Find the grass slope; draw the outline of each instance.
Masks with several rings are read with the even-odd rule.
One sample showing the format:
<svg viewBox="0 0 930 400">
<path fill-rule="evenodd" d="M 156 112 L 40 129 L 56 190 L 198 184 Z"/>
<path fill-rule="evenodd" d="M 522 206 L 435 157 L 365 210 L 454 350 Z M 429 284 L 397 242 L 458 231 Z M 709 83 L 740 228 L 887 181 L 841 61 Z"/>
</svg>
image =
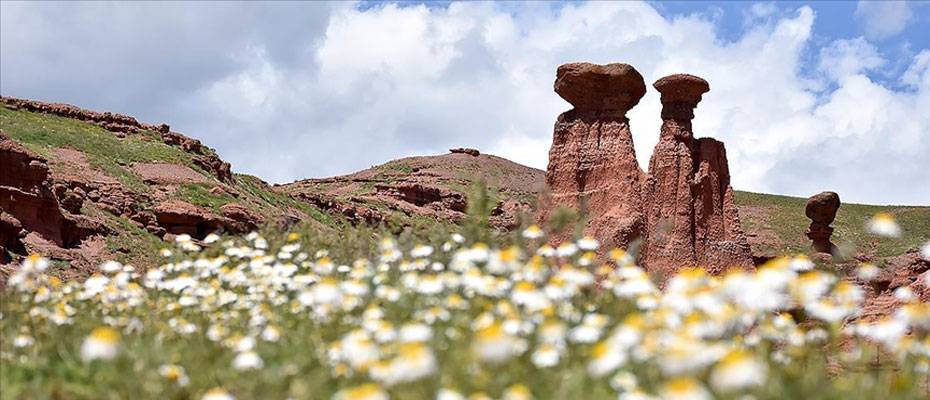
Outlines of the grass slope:
<svg viewBox="0 0 930 400">
<path fill-rule="evenodd" d="M 837 246 L 851 254 L 861 253 L 881 257 L 898 255 L 918 247 L 930 238 L 930 207 L 922 206 L 882 206 L 844 203 L 840 207 L 833 225 L 835 229 L 832 240 Z M 801 253 L 809 251 L 810 242 L 804 234 L 811 221 L 805 216 L 806 199 L 786 196 L 737 191 L 734 196 L 741 213 L 741 221 L 746 231 L 767 237 L 766 243 L 753 250 L 772 254 Z M 878 239 L 868 233 L 864 228 L 870 218 L 880 212 L 892 213 L 901 226 L 903 234 L 898 238 Z"/>
</svg>

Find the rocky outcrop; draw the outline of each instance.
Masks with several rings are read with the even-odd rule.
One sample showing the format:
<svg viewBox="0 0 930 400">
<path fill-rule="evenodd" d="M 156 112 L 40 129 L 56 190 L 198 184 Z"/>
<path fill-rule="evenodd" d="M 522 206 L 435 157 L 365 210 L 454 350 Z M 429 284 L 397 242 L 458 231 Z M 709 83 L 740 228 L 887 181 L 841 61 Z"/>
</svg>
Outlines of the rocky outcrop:
<svg viewBox="0 0 930 400">
<path fill-rule="evenodd" d="M 71 211 L 63 208 L 53 188 L 46 159 L 18 144 L 0 131 L 0 177 L 0 232 L 0 241 L 6 249 L 16 251 L 25 249 L 24 240 L 28 232 L 33 232 L 43 239 L 63 248 L 76 247 L 86 238 L 92 235 L 105 233 L 106 229 L 98 223 L 84 216 L 75 214 L 80 209 L 71 200 L 64 202 Z"/>
<path fill-rule="evenodd" d="M 410 183 L 408 184 L 375 184 L 376 193 L 382 195 L 389 196 L 417 206 L 426 206 L 437 209 L 445 209 L 460 212 L 466 211 L 466 199 L 464 195 L 458 192 L 443 188 L 429 186 L 417 183 Z"/>
<path fill-rule="evenodd" d="M 452 148 L 454 149 L 449 149 L 449 152 L 455 154 L 465 154 L 476 157 L 480 155 L 480 151 L 476 149 L 472 148 Z"/>
<path fill-rule="evenodd" d="M 609 247 L 625 247 L 644 235 L 644 220 L 640 190 L 642 174 L 636 160 L 632 136 L 626 112 L 639 102 L 646 90 L 643 78 L 633 67 L 625 64 L 598 65 L 586 63 L 574 63 L 559 66 L 554 88 L 557 93 L 572 105 L 572 109 L 561 114 L 556 121 L 546 176 L 546 183 L 552 195 L 541 207 L 540 218 L 545 220 L 561 207 L 583 209 L 590 218 L 586 233 L 596 237 Z"/>
<path fill-rule="evenodd" d="M 830 225 L 834 220 L 841 203 L 837 193 L 828 191 L 820 193 L 810 197 L 806 204 L 805 213 L 812 221 L 805 233 L 808 238 L 812 240 L 812 248 L 814 252 L 823 253 L 833 253 L 836 247 L 830 240 L 834 229 Z"/>
<path fill-rule="evenodd" d="M 9 109 L 43 113 L 74 119 L 94 124 L 114 133 L 120 137 L 145 131 L 149 131 L 159 134 L 164 143 L 181 148 L 185 151 L 194 155 L 192 159 L 195 164 L 211 174 L 223 183 L 231 183 L 233 178 L 230 164 L 219 158 L 213 151 L 206 148 L 200 141 L 175 132 L 171 132 L 167 124 L 154 125 L 141 123 L 132 117 L 110 112 L 99 112 L 83 109 L 72 105 L 57 103 L 50 103 L 6 97 L 0 97 L 0 104 Z"/>
<path fill-rule="evenodd" d="M 144 130 L 162 133 L 168 133 L 171 128 L 166 124 L 153 125 L 141 123 L 132 117 L 110 112 L 99 112 L 82 109 L 73 105 L 57 103 L 49 103 L 31 100 L 18 99 L 9 97 L 0 97 L 0 101 L 5 107 L 10 109 L 44 113 L 79 120 L 100 126 L 109 131 L 123 135 Z"/>
<path fill-rule="evenodd" d="M 642 263 L 660 275 L 666 276 L 680 268 L 690 266 L 703 266 L 714 273 L 733 267 L 749 268 L 753 266 L 748 242 L 740 227 L 738 213 L 733 198 L 724 144 L 708 137 L 695 140 L 692 129 L 693 110 L 710 87 L 706 81 L 693 75 L 679 74 L 661 78 L 653 85 L 661 94 L 663 124 L 659 140 L 650 159 L 649 171 L 643 187 L 648 237 L 643 254 Z"/>
<path fill-rule="evenodd" d="M 187 234 L 195 238 L 201 239 L 210 233 L 221 231 L 226 224 L 223 218 L 201 207 L 179 200 L 170 200 L 161 203 L 153 208 L 152 210 L 159 224 L 170 234 Z"/>
<path fill-rule="evenodd" d="M 241 204 L 233 203 L 220 206 L 220 211 L 222 216 L 230 220 L 229 227 L 231 231 L 238 232 L 247 232 L 255 230 L 265 222 L 263 218 Z"/>
</svg>

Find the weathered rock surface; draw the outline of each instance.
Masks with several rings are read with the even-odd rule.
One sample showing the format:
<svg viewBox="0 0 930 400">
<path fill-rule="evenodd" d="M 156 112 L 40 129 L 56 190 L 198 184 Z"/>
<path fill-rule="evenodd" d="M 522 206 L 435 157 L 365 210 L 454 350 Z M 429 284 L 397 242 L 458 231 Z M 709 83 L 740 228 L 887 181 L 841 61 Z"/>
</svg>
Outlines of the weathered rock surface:
<svg viewBox="0 0 930 400">
<path fill-rule="evenodd" d="M 806 232 L 806 236 L 812 240 L 812 248 L 815 252 L 824 253 L 833 253 L 836 247 L 830 240 L 834 229 L 830 225 L 834 220 L 841 203 L 838 194 L 834 192 L 823 192 L 810 197 L 806 204 L 805 213 L 812 221 Z"/>
<path fill-rule="evenodd" d="M 645 93 L 645 85 L 642 76 L 631 66 L 624 64 L 599 65 L 584 63 L 573 63 L 559 67 L 555 85 L 556 92 L 575 107 L 561 114 L 556 121 L 545 181 L 551 193 L 551 197 L 540 209 L 540 219 L 546 219 L 562 206 L 583 210 L 592 218 L 585 232 L 597 238 L 607 247 L 625 247 L 645 234 L 640 189 L 643 175 L 637 163 L 629 123 L 625 113 L 635 105 Z"/>
<path fill-rule="evenodd" d="M 713 272 L 721 272 L 732 267 L 751 268 L 753 264 L 748 242 L 740 226 L 737 208 L 734 202 L 724 144 L 708 137 L 695 140 L 692 129 L 693 110 L 710 87 L 706 81 L 693 75 L 677 74 L 659 79 L 654 85 L 661 95 L 663 123 L 659 141 L 650 160 L 649 172 L 643 187 L 648 239 L 645 244 L 642 263 L 653 272 L 666 276 L 680 268 L 691 266 L 702 266 Z"/>
<path fill-rule="evenodd" d="M 0 241 L 9 249 L 23 249 L 25 245 L 23 240 L 28 232 L 33 232 L 60 247 L 67 248 L 77 247 L 86 237 L 105 232 L 105 228 L 95 221 L 84 216 L 73 214 L 61 206 L 52 186 L 46 159 L 34 153 L 12 140 L 0 130 L 0 200 L 0 208 L 2 215 L 0 226 Z"/>
<path fill-rule="evenodd" d="M 196 164 L 213 175 L 222 182 L 228 183 L 232 181 L 231 165 L 224 161 L 211 151 L 207 151 L 200 141 L 175 132 L 171 132 L 167 124 L 154 125 L 141 123 L 132 117 L 110 112 L 99 112 L 83 109 L 72 105 L 56 103 L 51 103 L 7 97 L 0 97 L 0 104 L 9 109 L 44 113 L 83 121 L 103 127 L 121 137 L 143 131 L 151 131 L 160 135 L 164 143 L 181 148 L 185 151 L 194 155 L 192 159 Z"/>
</svg>

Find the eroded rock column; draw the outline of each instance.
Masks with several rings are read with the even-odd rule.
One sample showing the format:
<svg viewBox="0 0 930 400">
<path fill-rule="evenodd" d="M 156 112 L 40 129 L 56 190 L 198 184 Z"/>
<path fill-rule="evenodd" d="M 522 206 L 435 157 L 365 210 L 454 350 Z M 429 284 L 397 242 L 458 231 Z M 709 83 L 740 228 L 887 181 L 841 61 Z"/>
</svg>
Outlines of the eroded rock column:
<svg viewBox="0 0 930 400">
<path fill-rule="evenodd" d="M 812 240 L 812 251 L 820 253 L 833 253 L 835 246 L 830 240 L 834 229 L 830 225 L 834 220 L 841 203 L 838 194 L 834 192 L 822 192 L 809 198 L 807 202 L 805 212 L 806 216 L 812 220 L 806 233 L 807 237 Z"/>
<path fill-rule="evenodd" d="M 583 208 L 590 220 L 585 232 L 599 239 L 607 248 L 627 246 L 643 234 L 644 222 L 640 189 L 642 172 L 636 161 L 634 146 L 626 112 L 639 102 L 646 90 L 643 78 L 633 67 L 626 64 L 599 65 L 587 63 L 571 63 L 558 67 L 555 91 L 575 107 L 559 116 L 555 125 L 553 143 L 550 150 L 546 181 L 552 197 L 541 209 L 541 218 L 546 219 L 559 207 Z"/>
<path fill-rule="evenodd" d="M 729 174 L 724 146 L 721 142 L 710 138 L 694 139 L 692 127 L 693 111 L 705 93 L 709 91 L 709 84 L 701 78 L 686 74 L 677 74 L 662 78 L 652 85 L 661 93 L 663 123 L 659 141 L 650 160 L 649 173 L 643 184 L 643 197 L 648 238 L 641 263 L 652 272 L 666 276 L 682 268 L 697 266 L 705 267 L 712 272 L 719 272 L 731 267 L 752 268 L 752 262 L 748 243 L 740 227 L 738 215 L 729 183 Z"/>
</svg>

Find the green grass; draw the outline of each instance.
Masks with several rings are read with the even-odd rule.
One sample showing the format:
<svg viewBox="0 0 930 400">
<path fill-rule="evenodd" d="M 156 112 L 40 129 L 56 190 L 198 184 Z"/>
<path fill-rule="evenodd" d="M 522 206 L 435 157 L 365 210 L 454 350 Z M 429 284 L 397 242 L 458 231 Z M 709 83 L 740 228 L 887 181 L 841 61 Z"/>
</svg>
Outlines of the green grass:
<svg viewBox="0 0 930 400">
<path fill-rule="evenodd" d="M 133 191 L 148 192 L 148 186 L 128 168 L 134 163 L 143 162 L 164 162 L 185 165 L 205 175 L 210 176 L 192 162 L 190 155 L 178 148 L 164 144 L 158 134 L 151 132 L 142 132 L 119 139 L 115 134 L 95 125 L 72 119 L 20 110 L 15 111 L 0 107 L 0 127 L 13 139 L 30 149 L 46 157 L 53 157 L 53 148 L 69 148 L 83 152 L 92 167 L 98 168 L 108 175 L 118 180 Z"/>
<path fill-rule="evenodd" d="M 930 238 L 930 207 L 906 206 L 879 206 L 846 203 L 841 205 L 833 225 L 835 230 L 831 241 L 845 249 L 881 257 L 898 255 L 918 247 Z M 786 196 L 737 191 L 734 196 L 739 207 L 753 206 L 764 209 L 764 216 L 760 218 L 743 212 L 740 217 L 745 230 L 764 228 L 772 231 L 782 243 L 780 247 L 773 246 L 763 249 L 775 253 L 803 253 L 809 250 L 810 242 L 804 234 L 811 221 L 805 216 L 806 199 Z M 864 229 L 868 220 L 880 211 L 892 213 L 902 228 L 902 235 L 898 238 L 875 238 Z"/>
</svg>

